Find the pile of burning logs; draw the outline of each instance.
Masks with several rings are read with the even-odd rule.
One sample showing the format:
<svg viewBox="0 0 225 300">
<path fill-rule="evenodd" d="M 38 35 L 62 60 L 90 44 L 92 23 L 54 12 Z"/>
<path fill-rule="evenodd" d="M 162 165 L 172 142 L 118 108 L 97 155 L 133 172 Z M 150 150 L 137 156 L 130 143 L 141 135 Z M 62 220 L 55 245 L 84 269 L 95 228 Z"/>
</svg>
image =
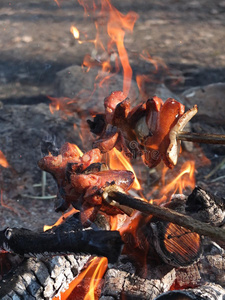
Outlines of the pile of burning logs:
<svg viewBox="0 0 225 300">
<path fill-rule="evenodd" d="M 170 169 L 176 164 L 179 155 L 180 141 L 184 135 L 182 131 L 187 123 L 197 112 L 197 105 L 186 112 L 184 106 L 173 99 L 168 99 L 164 104 L 159 97 L 154 97 L 143 104 L 131 109 L 129 100 L 120 92 L 115 92 L 105 99 L 105 113 L 94 117 L 93 121 L 88 121 L 91 131 L 100 137 L 94 143 L 94 148 L 83 155 L 76 145 L 65 143 L 59 150 L 49 143 L 43 142 L 42 149 L 46 155 L 38 163 L 39 167 L 53 176 L 57 184 L 58 190 L 55 205 L 56 211 L 65 211 L 71 206 L 79 211 L 63 223 L 45 232 L 35 232 L 22 228 L 7 228 L 0 233 L 0 246 L 4 253 L 12 253 L 17 257 L 35 257 L 24 260 L 22 265 L 4 277 L 0 284 L 0 299 L 50 299 L 61 290 L 66 288 L 66 284 L 79 273 L 91 255 L 107 257 L 110 264 L 105 276 L 105 283 L 102 289 L 101 300 L 124 299 L 222 299 L 225 295 L 225 290 L 220 286 L 225 286 L 223 269 L 225 250 L 224 211 L 225 201 L 212 195 L 199 187 L 195 188 L 189 197 L 178 196 L 162 207 L 143 199 L 130 196 L 129 191 L 132 187 L 134 175 L 131 171 L 121 170 L 110 170 L 102 161 L 102 154 L 116 147 L 130 157 L 143 156 L 146 164 L 151 168 L 159 164 L 162 159 Z M 116 230 L 110 230 L 110 216 L 115 216 L 124 221 Z M 201 137 L 209 142 L 222 141 L 224 137 L 212 136 L 210 141 L 208 137 Z M 126 219 L 137 223 L 132 232 L 131 225 L 124 228 Z M 53 260 L 58 267 L 55 271 Z"/>
</svg>

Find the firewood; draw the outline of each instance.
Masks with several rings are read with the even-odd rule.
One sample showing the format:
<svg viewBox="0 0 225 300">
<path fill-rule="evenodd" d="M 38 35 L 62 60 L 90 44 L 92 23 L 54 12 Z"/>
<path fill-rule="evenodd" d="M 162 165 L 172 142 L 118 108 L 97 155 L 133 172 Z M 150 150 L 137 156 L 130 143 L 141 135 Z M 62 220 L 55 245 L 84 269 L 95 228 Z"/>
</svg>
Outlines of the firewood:
<svg viewBox="0 0 225 300">
<path fill-rule="evenodd" d="M 117 186 L 112 186 L 105 190 L 105 196 L 109 202 L 115 201 L 121 204 L 132 208 L 138 210 L 144 214 L 150 215 L 150 214 L 155 216 L 161 219 L 178 225 L 188 229 L 201 235 L 204 235 L 209 237 L 223 247 L 225 247 L 225 229 L 219 228 L 197 220 L 189 216 L 175 211 L 165 207 L 161 207 L 147 202 L 142 199 L 135 198 L 119 191 L 117 191 Z"/>
<path fill-rule="evenodd" d="M 168 264 L 179 267 L 183 266 L 187 266 L 192 264 L 198 260 L 202 252 L 202 248 L 201 243 L 202 243 L 201 238 L 198 234 L 178 225 L 169 222 L 152 220 L 152 222 L 149 222 L 149 231 L 148 235 L 149 237 L 149 242 L 153 244 L 158 255 Z"/>
<path fill-rule="evenodd" d="M 193 289 L 180 290 L 178 291 L 176 290 L 165 293 L 155 298 L 155 300 L 206 300 L 213 300 L 224 299 L 225 294 L 225 290 L 220 286 L 215 284 L 209 283 L 208 283 L 204 285 Z"/>
<path fill-rule="evenodd" d="M 173 282 L 175 278 L 175 274 L 174 270 L 164 275 L 154 278 L 150 279 L 142 278 L 138 276 L 123 270 L 120 270 L 115 268 L 111 268 L 106 272 L 105 279 L 105 284 L 102 290 L 102 296 L 99 300 L 104 300 L 107 295 L 115 298 L 113 299 L 123 299 L 123 297 L 126 299 L 146 299 L 151 300 L 155 299 L 155 297 L 168 290 L 169 287 Z"/>
<path fill-rule="evenodd" d="M 225 288 L 225 276 L 224 272 L 225 258 L 225 251 L 214 243 L 211 243 L 207 240 L 203 240 L 203 252 L 198 262 L 191 265 L 185 268 L 180 268 L 176 269 L 176 274 L 175 289 L 182 289 L 188 287 L 200 286 L 210 281 L 212 283 L 218 284 Z"/>
<path fill-rule="evenodd" d="M 188 197 L 187 201 L 186 202 L 186 207 L 185 209 L 187 213 L 192 215 L 192 217 L 201 221 L 208 223 L 215 226 L 219 226 L 223 225 L 225 217 L 225 199 L 219 197 L 211 194 L 200 187 L 196 187 Z"/>
<path fill-rule="evenodd" d="M 82 233 L 83 227 L 79 219 L 79 215 L 75 214 L 73 217 L 69 218 L 62 224 L 49 230 L 49 232 L 39 233 L 35 234 L 34 232 L 25 230 L 25 233 L 28 233 L 25 240 L 21 239 L 21 235 L 14 236 L 13 230 L 11 233 L 12 241 L 8 246 L 17 249 L 20 254 L 24 254 L 23 251 L 27 253 L 31 251 L 34 255 L 34 252 L 40 250 L 44 252 L 39 253 L 41 258 L 25 258 L 21 264 L 16 269 L 16 270 L 6 275 L 0 283 L 0 299 L 27 299 L 50 300 L 59 292 L 68 288 L 68 284 L 76 277 L 85 266 L 91 255 L 65 255 L 65 248 L 61 256 L 47 257 L 45 251 L 55 252 L 60 245 L 60 250 L 64 247 L 69 245 L 71 250 L 70 240 L 65 240 L 64 234 L 65 235 L 69 234 L 68 238 L 70 238 L 74 235 Z M 92 225 L 100 234 L 109 231 L 97 230 L 97 225 L 104 229 L 108 227 L 107 219 L 101 215 L 97 218 L 96 223 Z M 99 238 L 88 242 L 94 245 L 92 245 L 94 252 L 96 252 L 99 244 Z M 115 250 L 110 242 L 110 246 L 105 254 L 107 256 L 112 254 Z M 93 231 L 93 228 L 88 228 L 83 232 L 85 233 Z M 17 229 L 17 233 L 24 233 L 24 230 Z M 43 244 L 37 239 L 41 237 L 42 242 L 46 242 Z M 61 246 L 60 244 L 60 239 L 63 242 Z M 19 243 L 13 243 L 13 240 L 17 242 Z M 85 251 L 80 249 L 81 253 Z"/>
<path fill-rule="evenodd" d="M 80 230 L 81 224 L 79 220 L 79 212 L 70 218 L 65 223 L 55 227 L 51 230 L 44 232 L 36 232 L 23 228 L 7 228 L 0 232 L 0 248 L 6 251 L 24 256 L 45 257 L 57 255 L 74 254 L 81 253 L 90 254 L 98 256 L 103 256 L 107 257 L 109 262 L 116 262 L 121 252 L 122 242 L 121 237 L 118 231 L 94 230 L 91 229 L 87 230 Z"/>
<path fill-rule="evenodd" d="M 117 259 L 121 251 L 122 241 L 118 231 L 88 230 L 79 232 L 75 232 L 72 230 L 69 232 L 62 232 L 57 234 L 46 232 L 39 233 L 23 228 L 18 229 L 16 228 L 7 228 L 0 232 L 0 240 L 1 248 L 8 252 L 26 256 L 43 257 L 47 256 L 83 253 L 99 256 L 104 256 L 108 258 L 109 262 L 115 262 Z"/>
</svg>

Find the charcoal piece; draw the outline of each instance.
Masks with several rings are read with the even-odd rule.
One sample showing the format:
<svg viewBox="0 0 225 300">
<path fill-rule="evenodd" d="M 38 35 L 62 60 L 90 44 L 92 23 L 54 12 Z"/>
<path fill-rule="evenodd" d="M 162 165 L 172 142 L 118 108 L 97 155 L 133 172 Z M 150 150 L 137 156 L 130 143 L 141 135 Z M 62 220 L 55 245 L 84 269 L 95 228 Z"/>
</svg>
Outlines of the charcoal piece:
<svg viewBox="0 0 225 300">
<path fill-rule="evenodd" d="M 51 299 L 59 292 L 66 289 L 71 281 L 71 278 L 67 278 L 65 275 L 67 270 L 74 269 L 74 274 L 73 279 L 84 267 L 90 257 L 89 255 L 83 256 L 70 255 L 63 257 L 57 257 L 41 260 L 34 258 L 25 259 L 21 265 L 14 272 L 9 274 L 5 277 L 3 281 L 0 281 L 0 299 L 9 300 L 15 299 L 16 300 L 26 299 L 47 300 Z M 58 274 L 65 274 L 59 278 L 55 275 Z M 39 286 L 39 289 L 36 288 Z"/>
<path fill-rule="evenodd" d="M 89 120 L 87 120 L 88 126 L 89 124 L 90 130 L 91 132 L 97 135 L 100 135 L 103 131 L 106 125 L 105 122 L 104 114 L 98 114 L 94 117 L 93 121 Z"/>
<path fill-rule="evenodd" d="M 208 283 L 204 285 L 193 289 L 190 289 L 179 291 L 176 290 L 165 293 L 155 298 L 155 300 L 206 300 L 213 300 L 224 299 L 225 295 L 225 291 L 221 286 L 214 284 Z"/>
<path fill-rule="evenodd" d="M 185 208 L 186 212 L 192 215 L 192 217 L 215 226 L 220 226 L 224 223 L 225 217 L 225 199 L 216 196 L 211 194 L 210 192 L 206 191 L 200 187 L 196 187 L 189 196 L 186 202 L 186 206 Z"/>
</svg>

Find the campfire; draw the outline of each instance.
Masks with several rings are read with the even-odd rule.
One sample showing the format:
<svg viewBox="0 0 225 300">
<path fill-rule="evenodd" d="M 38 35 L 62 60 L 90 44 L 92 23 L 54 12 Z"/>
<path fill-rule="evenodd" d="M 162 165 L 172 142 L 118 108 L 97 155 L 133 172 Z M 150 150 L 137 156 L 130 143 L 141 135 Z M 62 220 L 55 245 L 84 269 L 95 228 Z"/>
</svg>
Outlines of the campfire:
<svg viewBox="0 0 225 300">
<path fill-rule="evenodd" d="M 198 168 L 209 162 L 197 143 L 225 145 L 225 134 L 206 132 L 192 132 L 190 123 L 201 108 L 198 103 L 189 104 L 170 97 L 162 100 L 158 94 L 148 95 L 146 86 L 152 80 L 158 80 L 158 69 L 165 73 L 169 71 L 161 59 L 152 57 L 148 52 L 143 51 L 139 58 L 153 65 L 156 71 L 150 74 L 137 74 L 135 82 L 124 40 L 126 33 L 131 34 L 138 18 L 136 12 L 130 12 L 126 15 L 122 14 L 107 0 L 103 0 L 99 2 L 79 1 L 86 15 L 94 22 L 97 33 L 95 38 L 89 38 L 87 34 L 73 25 L 70 30 L 78 44 L 90 43 L 95 47 L 91 55 L 85 55 L 82 66 L 85 76 L 95 76 L 92 90 L 82 89 L 72 98 L 49 96 L 49 109 L 52 117 L 57 113 L 66 118 L 77 116 L 72 128 L 78 138 L 76 143 L 67 141 L 60 145 L 50 138 L 43 138 L 40 146 L 42 154 L 37 159 L 38 166 L 42 173 L 42 197 L 46 196 L 44 192 L 47 175 L 54 181 L 54 195 L 48 196 L 54 199 L 54 210 L 63 214 L 54 225 L 45 225 L 42 231 L 10 226 L 0 231 L 0 250 L 1 270 L 0 293 L 1 299 L 82 299 L 86 300 L 143 299 L 223 299 L 225 294 L 224 270 L 225 241 L 224 218 L 225 200 L 203 186 L 195 186 L 195 173 Z M 0 166 L 3 171 L 16 172 L 4 152 L 0 149 Z M 114 83 L 122 71 L 123 77 L 121 88 L 111 90 Z M 8 209 L 14 209 L 3 201 L 3 190 L 1 190 L 1 204 Z M 190 152 L 188 144 L 193 146 Z"/>
</svg>

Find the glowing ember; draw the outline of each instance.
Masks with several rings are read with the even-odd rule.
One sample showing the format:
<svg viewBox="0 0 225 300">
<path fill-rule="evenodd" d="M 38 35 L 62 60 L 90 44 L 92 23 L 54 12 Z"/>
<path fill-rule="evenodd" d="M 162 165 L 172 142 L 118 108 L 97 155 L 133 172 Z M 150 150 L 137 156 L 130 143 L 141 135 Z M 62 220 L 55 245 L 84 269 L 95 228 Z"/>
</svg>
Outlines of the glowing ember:
<svg viewBox="0 0 225 300">
<path fill-rule="evenodd" d="M 0 151 L 0 164 L 2 167 L 7 168 L 9 167 L 9 163 L 8 163 L 6 158 L 1 150 Z"/>
</svg>

